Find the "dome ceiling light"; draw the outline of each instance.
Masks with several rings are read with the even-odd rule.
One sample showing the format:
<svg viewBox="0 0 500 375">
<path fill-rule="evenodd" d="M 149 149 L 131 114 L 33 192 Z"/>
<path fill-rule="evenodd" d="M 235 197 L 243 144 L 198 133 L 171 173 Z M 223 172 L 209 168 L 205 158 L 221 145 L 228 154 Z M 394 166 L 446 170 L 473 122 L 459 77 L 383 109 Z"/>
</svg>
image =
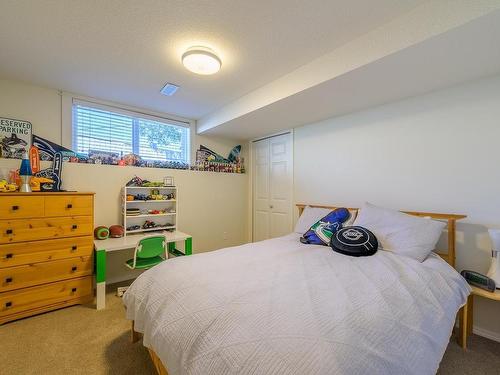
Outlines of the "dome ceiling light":
<svg viewBox="0 0 500 375">
<path fill-rule="evenodd" d="M 204 47 L 199 46 L 195 46 L 188 49 L 182 56 L 182 62 L 185 68 L 194 73 L 202 75 L 209 75 L 217 73 L 220 70 L 222 63 L 220 59 L 211 49 Z"/>
</svg>

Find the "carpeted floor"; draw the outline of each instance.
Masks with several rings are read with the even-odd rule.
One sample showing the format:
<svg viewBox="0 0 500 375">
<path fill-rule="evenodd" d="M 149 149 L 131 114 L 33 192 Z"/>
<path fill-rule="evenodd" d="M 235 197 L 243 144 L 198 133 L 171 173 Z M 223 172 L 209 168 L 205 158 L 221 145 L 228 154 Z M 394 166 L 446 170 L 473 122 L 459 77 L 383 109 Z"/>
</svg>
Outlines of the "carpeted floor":
<svg viewBox="0 0 500 375">
<path fill-rule="evenodd" d="M 129 339 L 130 322 L 125 320 L 121 299 L 108 292 L 107 299 L 107 308 L 97 312 L 93 306 L 76 306 L 17 321 L 0 326 L 0 375 L 13 375 L 104 374 L 156 374 L 147 352 L 141 343 L 132 344 Z M 469 342 L 469 348 L 465 353 L 452 338 L 442 362 L 439 375 L 477 374 L 488 375 L 500 375 L 500 344 L 474 335 Z M 117 290 L 114 286 L 109 290 Z"/>
</svg>

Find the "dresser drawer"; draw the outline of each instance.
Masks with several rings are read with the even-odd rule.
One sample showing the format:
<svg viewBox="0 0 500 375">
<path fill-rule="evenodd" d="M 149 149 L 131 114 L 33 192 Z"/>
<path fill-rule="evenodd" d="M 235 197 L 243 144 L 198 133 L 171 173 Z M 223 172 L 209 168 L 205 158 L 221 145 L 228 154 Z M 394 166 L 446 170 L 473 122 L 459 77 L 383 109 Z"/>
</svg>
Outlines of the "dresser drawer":
<svg viewBox="0 0 500 375">
<path fill-rule="evenodd" d="M 28 288 L 2 293 L 0 293 L 0 318 L 10 315 L 18 314 L 24 311 L 37 309 L 48 306 L 57 304 L 86 296 L 90 296 L 93 292 L 92 281 L 92 276 L 59 282 L 51 284 Z"/>
<path fill-rule="evenodd" d="M 87 235 L 92 232 L 93 217 L 89 216 L 77 216 L 75 217 L 34 219 L 28 220 L 0 220 L 0 244 L 7 243 L 58 238 L 67 237 L 71 237 Z"/>
<path fill-rule="evenodd" d="M 93 238 L 89 236 L 82 237 L 64 238 L 53 240 L 25 242 L 0 245 L 0 269 L 8 267 L 12 267 L 21 265 L 62 259 L 81 256 L 92 256 L 94 247 Z"/>
<path fill-rule="evenodd" d="M 40 217 L 44 217 L 44 197 L 38 196 L 0 196 L 0 219 L 7 219 L 25 218 Z"/>
<path fill-rule="evenodd" d="M 91 275 L 93 271 L 93 256 L 79 257 L 40 263 L 36 263 L 9 268 L 0 269 L 0 292 L 23 288 L 73 278 Z"/>
<path fill-rule="evenodd" d="M 93 209 L 93 196 L 77 195 L 67 196 L 49 196 L 45 197 L 45 217 L 70 216 L 88 216 L 92 215 Z"/>
</svg>

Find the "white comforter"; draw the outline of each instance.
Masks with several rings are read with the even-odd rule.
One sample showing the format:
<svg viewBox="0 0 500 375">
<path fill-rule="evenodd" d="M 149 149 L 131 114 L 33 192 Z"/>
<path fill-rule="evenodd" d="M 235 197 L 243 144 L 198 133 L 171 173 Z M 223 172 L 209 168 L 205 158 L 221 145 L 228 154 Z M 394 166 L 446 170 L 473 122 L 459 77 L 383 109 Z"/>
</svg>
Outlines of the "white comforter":
<svg viewBox="0 0 500 375">
<path fill-rule="evenodd" d="M 127 318 L 135 320 L 135 330 L 144 333 L 144 345 L 153 349 L 166 366 L 170 375 L 187 374 L 402 374 L 434 374 L 446 349 L 459 307 L 465 303 L 470 288 L 457 272 L 436 256 L 432 256 L 422 263 L 381 250 L 371 257 L 355 258 L 335 253 L 329 247 L 301 244 L 296 233 L 280 238 L 167 261 L 142 274 L 124 295 Z"/>
</svg>

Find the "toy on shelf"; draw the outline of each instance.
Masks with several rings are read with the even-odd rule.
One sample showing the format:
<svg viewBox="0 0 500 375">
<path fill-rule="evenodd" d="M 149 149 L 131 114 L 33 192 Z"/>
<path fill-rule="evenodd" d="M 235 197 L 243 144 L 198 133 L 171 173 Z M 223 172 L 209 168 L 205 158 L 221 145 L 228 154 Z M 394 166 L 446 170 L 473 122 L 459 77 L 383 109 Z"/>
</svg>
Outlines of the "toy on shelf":
<svg viewBox="0 0 500 375">
<path fill-rule="evenodd" d="M 149 199 L 154 200 L 163 200 L 164 198 L 164 197 L 160 192 L 158 189 L 153 189 L 150 191 L 150 195 L 148 197 Z"/>
<path fill-rule="evenodd" d="M 0 181 L 0 192 L 14 192 L 16 191 L 18 187 L 17 185 L 12 183 L 8 183 L 7 180 L 3 179 L 1 180 Z"/>
<path fill-rule="evenodd" d="M 33 176 L 30 181 L 31 190 L 34 192 L 40 192 L 41 190 L 41 185 L 43 184 L 47 184 L 49 185 L 54 183 L 54 180 L 48 178 L 42 177 Z"/>
<path fill-rule="evenodd" d="M 142 226 L 143 229 L 148 229 L 157 227 L 157 225 L 154 221 L 146 220 Z"/>
<path fill-rule="evenodd" d="M 143 182 L 143 180 L 137 176 L 135 176 L 130 180 L 126 183 L 127 188 L 128 187 L 141 187 Z"/>
<path fill-rule="evenodd" d="M 196 151 L 196 165 L 191 166 L 191 170 L 230 173 L 245 173 L 244 162 L 244 158 L 240 156 L 241 152 L 241 146 L 239 145 L 234 147 L 230 152 L 227 158 L 225 158 L 206 147 L 200 144 L 200 149 Z"/>
<path fill-rule="evenodd" d="M 169 230 L 175 230 L 177 221 L 177 187 L 173 186 L 164 186 L 164 182 L 149 181 L 144 180 L 135 175 L 122 189 L 122 203 L 123 209 L 122 213 L 123 221 L 123 225 L 126 229 L 125 234 L 130 233 Z M 158 222 L 156 217 L 168 217 L 168 220 Z"/>
<path fill-rule="evenodd" d="M 163 182 L 153 182 L 145 180 L 144 180 L 142 184 L 142 187 L 163 187 L 165 186 Z"/>
<path fill-rule="evenodd" d="M 165 213 L 165 210 L 159 210 L 156 209 L 152 210 L 148 210 L 147 213 L 151 215 L 160 215 Z"/>
<path fill-rule="evenodd" d="M 153 188 L 164 187 L 173 187 L 170 185 L 165 185 L 165 182 L 144 180 L 137 176 L 135 176 L 125 184 L 128 187 L 149 187 Z"/>
</svg>

